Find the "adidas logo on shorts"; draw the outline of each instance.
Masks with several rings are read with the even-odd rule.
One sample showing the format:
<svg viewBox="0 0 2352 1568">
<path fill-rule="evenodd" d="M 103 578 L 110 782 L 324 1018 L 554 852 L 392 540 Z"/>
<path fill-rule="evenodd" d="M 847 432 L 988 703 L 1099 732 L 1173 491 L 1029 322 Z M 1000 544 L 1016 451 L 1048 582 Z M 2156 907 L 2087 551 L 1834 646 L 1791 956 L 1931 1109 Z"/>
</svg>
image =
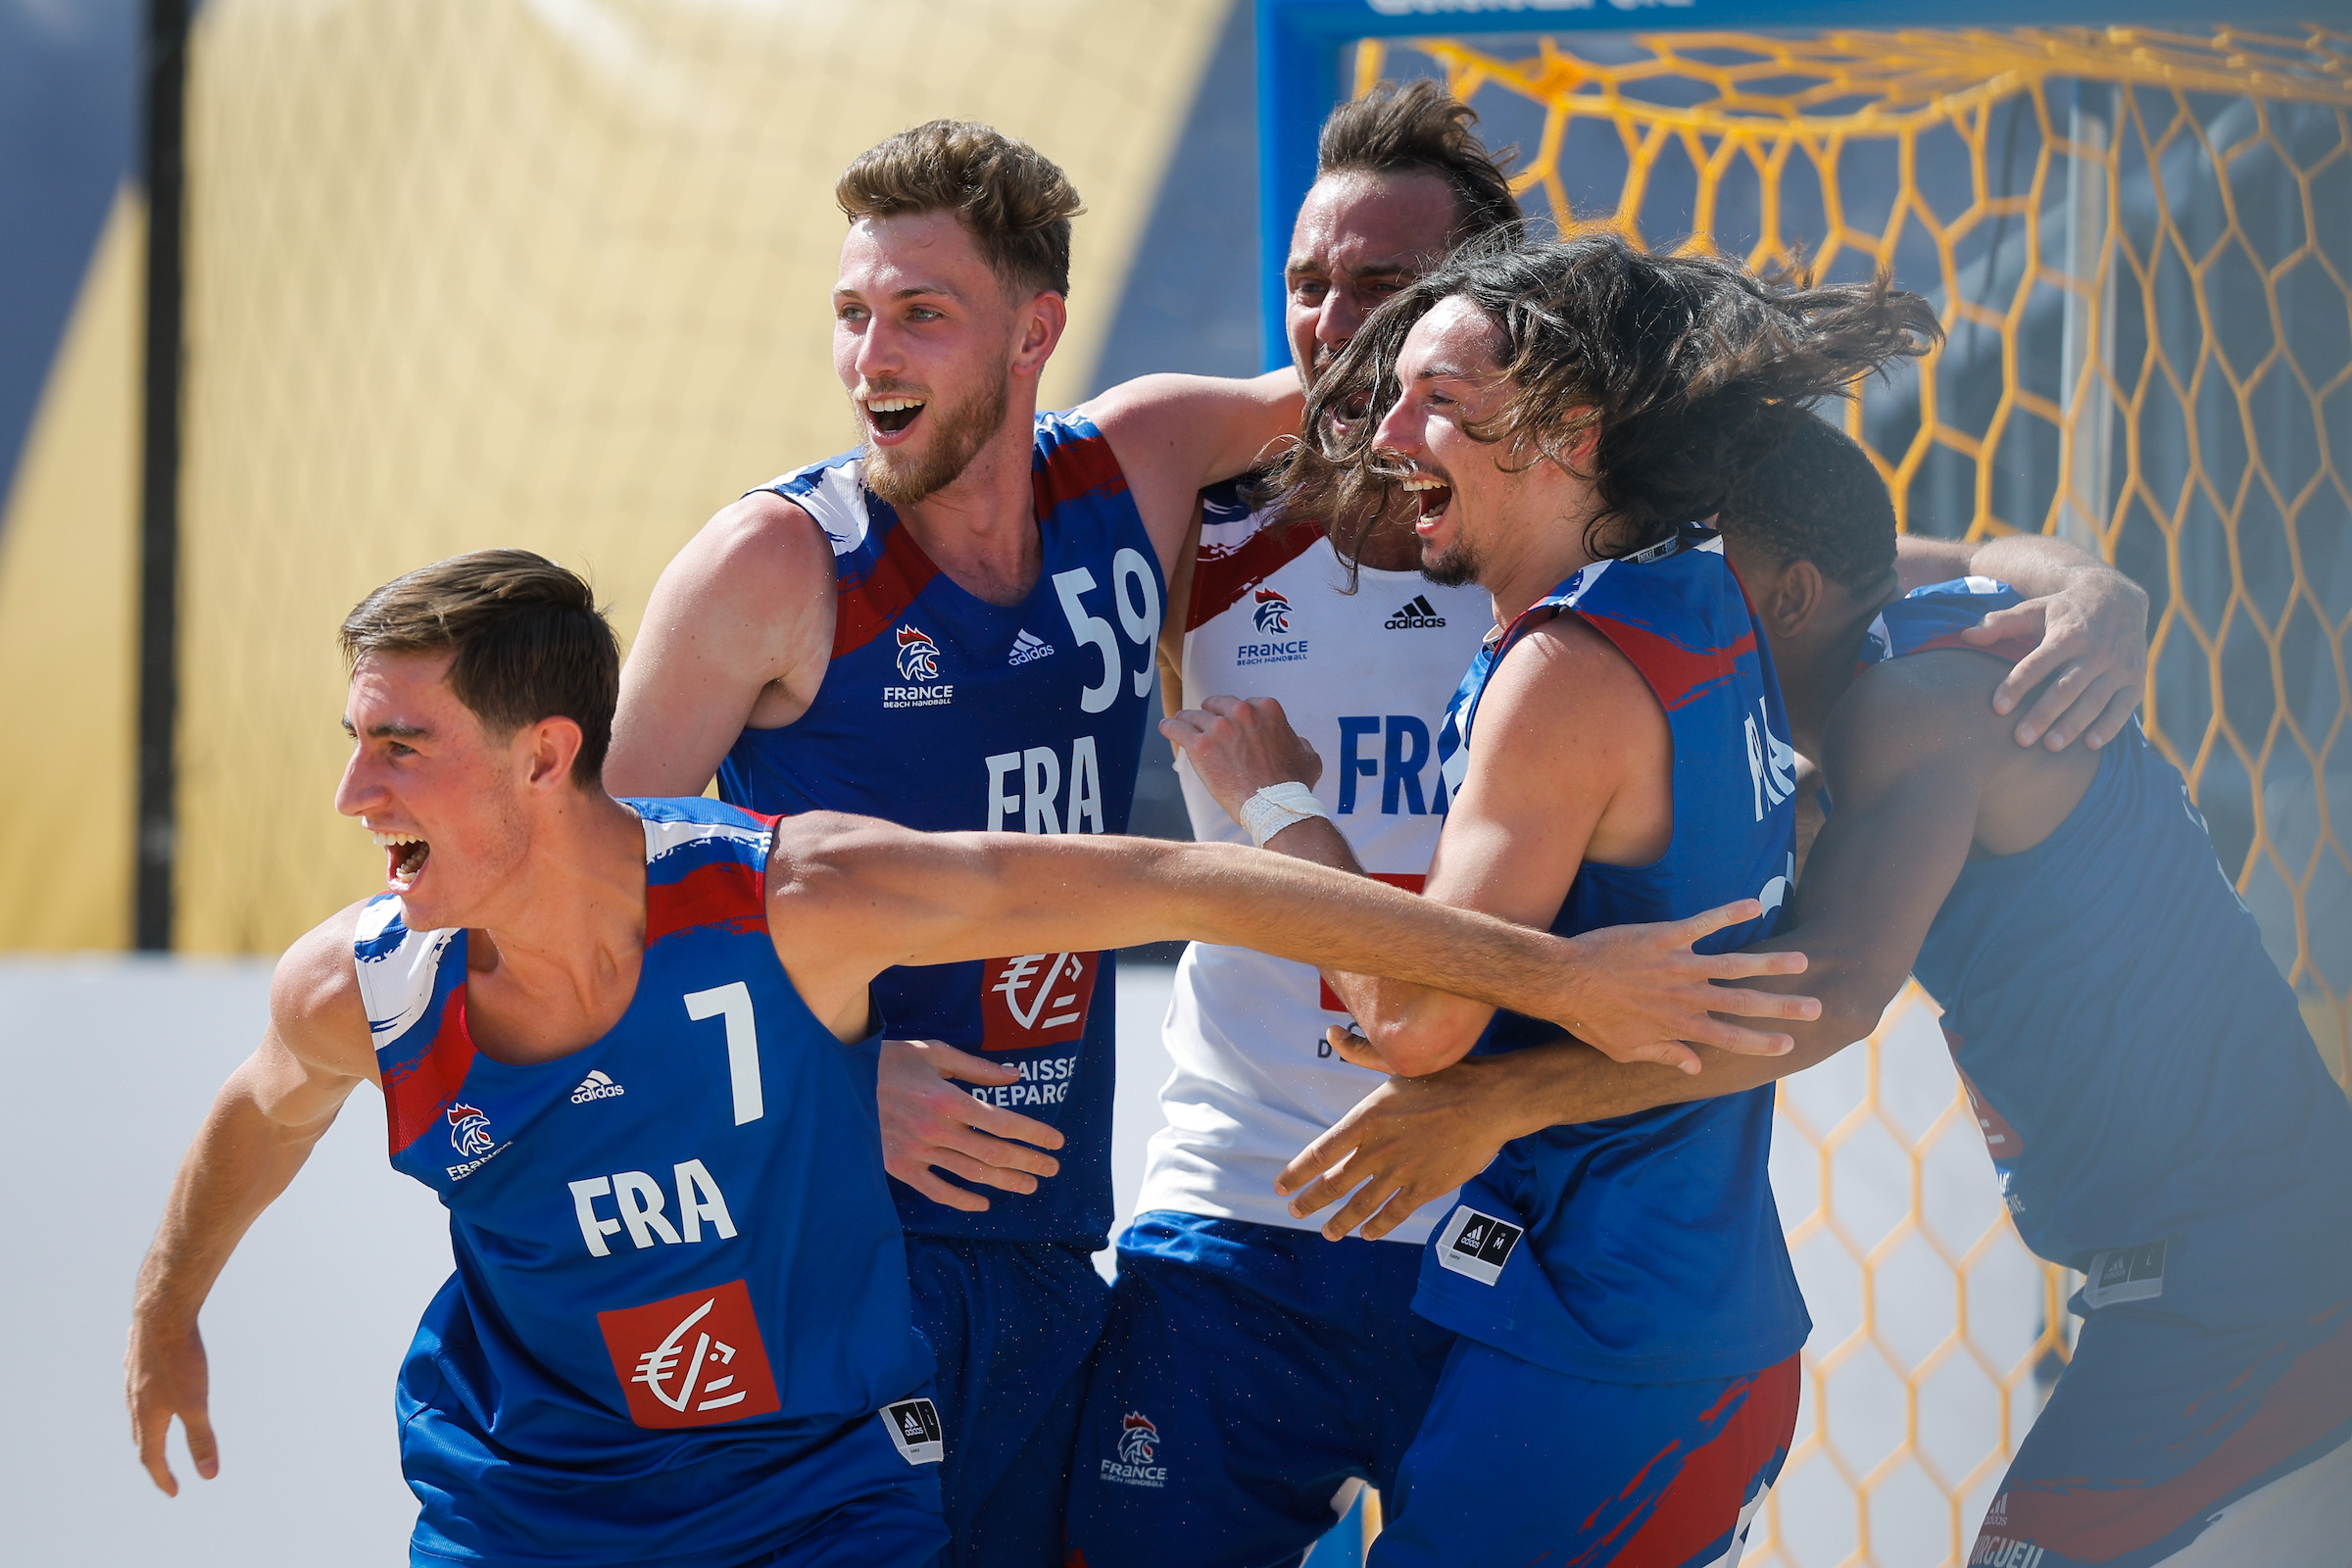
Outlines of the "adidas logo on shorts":
<svg viewBox="0 0 2352 1568">
<path fill-rule="evenodd" d="M 887 1405 L 877 1412 L 898 1450 L 909 1465 L 916 1466 L 943 1462 L 944 1457 L 944 1430 L 933 1400 L 927 1397 L 915 1397 Z"/>
<path fill-rule="evenodd" d="M 1017 635 L 1007 662 L 1009 667 L 1017 667 L 1054 654 L 1054 647 L 1023 628 Z"/>
<path fill-rule="evenodd" d="M 597 1100 L 619 1097 L 625 1093 L 624 1088 L 601 1070 L 592 1070 L 575 1089 L 570 1098 L 572 1104 L 584 1103 Z"/>
<path fill-rule="evenodd" d="M 1521 1226 L 1459 1204 L 1438 1236 L 1437 1260 L 1441 1266 L 1493 1287 L 1499 1280 L 1502 1266 L 1524 1233 Z"/>
<path fill-rule="evenodd" d="M 1402 607 L 1384 622 L 1384 629 L 1404 629 L 1443 628 L 1446 623 L 1424 594 L 1420 595 Z"/>
</svg>

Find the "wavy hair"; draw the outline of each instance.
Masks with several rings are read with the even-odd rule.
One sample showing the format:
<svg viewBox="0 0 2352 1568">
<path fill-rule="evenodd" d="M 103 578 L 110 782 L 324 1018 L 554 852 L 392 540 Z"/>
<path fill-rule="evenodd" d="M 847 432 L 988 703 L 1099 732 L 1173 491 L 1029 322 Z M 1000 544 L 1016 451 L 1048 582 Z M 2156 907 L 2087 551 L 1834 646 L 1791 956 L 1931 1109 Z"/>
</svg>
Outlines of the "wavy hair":
<svg viewBox="0 0 2352 1568">
<path fill-rule="evenodd" d="M 1510 395 L 1488 418 L 1463 428 L 1475 440 L 1502 445 L 1517 469 L 1547 460 L 1593 483 L 1600 506 L 1587 525 L 1586 545 L 1596 558 L 1625 556 L 1662 541 L 1677 524 L 1714 515 L 1742 477 L 1787 436 L 1786 412 L 1846 395 L 1857 378 L 1927 351 L 1942 332 L 1930 303 L 1881 274 L 1869 284 L 1816 286 L 1800 275 L 1761 276 L 1719 257 L 1643 252 L 1613 233 L 1598 230 L 1554 243 L 1513 249 L 1496 236 L 1472 242 L 1377 310 L 1309 391 L 1298 443 L 1285 456 L 1268 488 L 1272 501 L 1295 515 L 1357 521 L 1352 539 L 1333 538 L 1342 558 L 1353 562 L 1379 517 L 1399 504 L 1402 468 L 1377 452 L 1372 437 L 1398 396 L 1397 360 L 1411 326 L 1445 299 L 1466 297 L 1495 328 Z M 1588 472 L 1568 456 L 1595 425 L 1599 434 Z"/>
</svg>

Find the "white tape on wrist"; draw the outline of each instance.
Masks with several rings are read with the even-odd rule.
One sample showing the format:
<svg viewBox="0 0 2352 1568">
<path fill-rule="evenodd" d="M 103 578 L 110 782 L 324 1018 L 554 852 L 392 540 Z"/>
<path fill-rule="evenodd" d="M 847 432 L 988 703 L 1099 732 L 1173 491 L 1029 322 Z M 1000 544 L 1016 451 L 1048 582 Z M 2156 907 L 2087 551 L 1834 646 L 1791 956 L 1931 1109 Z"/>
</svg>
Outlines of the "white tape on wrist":
<svg viewBox="0 0 2352 1568">
<path fill-rule="evenodd" d="M 1310 818 L 1329 819 L 1329 813 L 1307 786 L 1296 781 L 1287 781 L 1264 787 L 1244 804 L 1240 823 L 1261 849 L 1271 837 L 1295 823 Z"/>
</svg>

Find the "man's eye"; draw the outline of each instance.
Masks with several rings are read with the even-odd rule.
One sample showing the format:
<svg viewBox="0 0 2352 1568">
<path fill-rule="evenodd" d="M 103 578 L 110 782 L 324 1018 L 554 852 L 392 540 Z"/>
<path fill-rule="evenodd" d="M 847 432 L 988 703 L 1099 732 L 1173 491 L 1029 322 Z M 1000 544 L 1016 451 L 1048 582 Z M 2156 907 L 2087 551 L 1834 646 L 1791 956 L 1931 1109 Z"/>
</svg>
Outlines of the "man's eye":
<svg viewBox="0 0 2352 1568">
<path fill-rule="evenodd" d="M 943 313 L 927 308 L 916 307 L 908 312 L 908 318 L 915 320 L 932 320 L 944 318 Z"/>
<path fill-rule="evenodd" d="M 866 313 L 860 307 L 843 307 L 837 313 L 837 319 L 844 322 L 857 322 L 864 320 Z"/>
<path fill-rule="evenodd" d="M 388 753 L 396 758 L 416 755 L 414 749 L 398 742 L 392 742 L 388 744 Z"/>
<path fill-rule="evenodd" d="M 1324 297 L 1327 291 L 1326 285 L 1319 281 L 1301 281 L 1294 285 L 1293 291 L 1294 297 L 1303 303 L 1317 303 Z"/>
</svg>

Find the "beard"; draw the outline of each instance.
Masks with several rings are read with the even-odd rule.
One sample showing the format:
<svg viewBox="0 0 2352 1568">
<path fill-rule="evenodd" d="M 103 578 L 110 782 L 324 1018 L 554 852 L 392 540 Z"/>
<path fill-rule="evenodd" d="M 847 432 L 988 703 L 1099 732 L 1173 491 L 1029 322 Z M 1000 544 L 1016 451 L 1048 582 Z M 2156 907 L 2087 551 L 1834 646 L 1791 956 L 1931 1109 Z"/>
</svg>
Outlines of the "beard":
<svg viewBox="0 0 2352 1568">
<path fill-rule="evenodd" d="M 1420 568 L 1421 576 L 1435 585 L 1450 588 L 1469 585 L 1477 581 L 1485 564 L 1480 554 L 1468 541 L 1457 538 L 1455 542 L 1433 555 L 1425 553 Z"/>
<path fill-rule="evenodd" d="M 865 484 L 886 503 L 901 508 L 919 502 L 957 479 L 989 439 L 1002 428 L 1009 406 L 1009 369 L 1000 360 L 995 380 L 951 410 L 924 409 L 923 416 L 936 416 L 940 422 L 923 454 L 903 456 L 896 450 L 877 450 L 869 441 L 863 443 Z"/>
</svg>

